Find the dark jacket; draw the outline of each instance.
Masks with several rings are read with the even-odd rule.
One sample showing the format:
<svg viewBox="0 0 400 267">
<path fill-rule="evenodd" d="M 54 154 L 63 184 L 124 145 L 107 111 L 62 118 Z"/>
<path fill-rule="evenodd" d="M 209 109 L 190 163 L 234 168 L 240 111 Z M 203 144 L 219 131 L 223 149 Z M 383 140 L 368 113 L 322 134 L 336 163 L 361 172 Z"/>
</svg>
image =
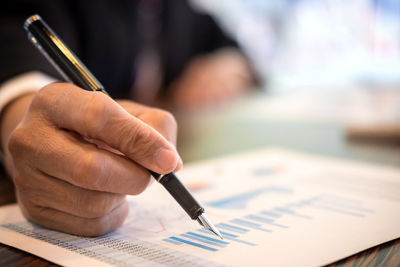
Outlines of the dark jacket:
<svg viewBox="0 0 400 267">
<path fill-rule="evenodd" d="M 0 10 L 0 83 L 16 75 L 33 70 L 37 70 L 61 79 L 54 69 L 27 39 L 23 24 L 27 17 L 34 14 L 39 14 L 77 55 L 106 88 L 114 98 L 125 98 L 130 95 L 129 91 L 135 78 L 135 62 L 142 49 L 150 44 L 156 47 L 162 63 L 162 88 L 166 88 L 175 79 L 179 76 L 189 60 L 197 55 L 207 53 L 226 46 L 236 46 L 235 42 L 225 35 L 210 16 L 194 11 L 185 0 L 144 0 L 140 1 L 122 0 L 15 0 L 2 2 Z"/>
</svg>

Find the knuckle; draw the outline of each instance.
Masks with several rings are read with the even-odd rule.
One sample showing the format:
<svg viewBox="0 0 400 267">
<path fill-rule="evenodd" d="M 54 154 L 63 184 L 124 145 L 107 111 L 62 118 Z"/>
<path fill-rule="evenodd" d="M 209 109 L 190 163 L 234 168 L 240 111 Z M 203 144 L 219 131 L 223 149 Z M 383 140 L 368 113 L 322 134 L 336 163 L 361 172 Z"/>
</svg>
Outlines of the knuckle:
<svg viewBox="0 0 400 267">
<path fill-rule="evenodd" d="M 104 128 L 106 120 L 98 119 L 100 118 L 104 118 L 104 114 L 108 113 L 110 109 L 110 105 L 106 102 L 108 102 L 107 96 L 105 94 L 98 92 L 91 92 L 85 106 L 84 111 L 82 114 L 85 116 L 83 121 L 86 122 L 90 122 L 91 127 L 92 127 L 96 130 L 100 131 Z"/>
<path fill-rule="evenodd" d="M 87 230 L 87 231 L 86 235 L 91 236 L 100 236 L 105 234 L 111 231 L 110 226 L 107 216 L 103 216 L 103 217 L 92 219 L 91 220 L 89 227 Z"/>
<path fill-rule="evenodd" d="M 99 218 L 104 216 L 111 212 L 115 206 L 115 205 L 119 203 L 121 199 L 121 197 L 116 194 L 109 193 L 97 192 L 93 193 L 92 191 L 89 198 L 85 200 L 85 203 L 82 203 L 81 207 L 87 207 L 85 212 L 88 218 Z"/>
<path fill-rule="evenodd" d="M 22 157 L 25 153 L 26 151 L 31 149 L 33 144 L 32 144 L 30 135 L 27 132 L 24 127 L 18 126 L 12 133 L 9 138 L 8 143 L 8 149 L 13 158 L 18 158 Z"/>
<path fill-rule="evenodd" d="M 151 128 L 145 127 L 138 123 L 137 124 L 127 125 L 124 130 L 121 131 L 121 140 L 124 140 L 125 144 L 121 145 L 126 148 L 127 153 L 128 151 L 128 156 L 132 156 L 136 158 L 140 158 L 147 157 L 151 156 L 154 152 L 150 149 L 154 145 L 155 141 L 152 136 Z"/>
<path fill-rule="evenodd" d="M 161 127 L 168 129 L 176 129 L 177 127 L 177 122 L 173 114 L 167 111 L 161 110 L 157 110 L 157 116 L 159 121 L 161 125 Z"/>
<path fill-rule="evenodd" d="M 35 109 L 38 108 L 42 107 L 43 104 L 49 102 L 49 98 L 48 93 L 47 95 L 48 89 L 45 87 L 36 92 L 31 101 L 31 108 Z"/>
<path fill-rule="evenodd" d="M 121 208 L 120 206 L 117 211 L 113 212 L 113 214 L 108 214 L 98 218 L 92 219 L 91 218 L 86 232 L 85 235 L 90 236 L 98 236 L 103 235 L 117 228 L 122 225 L 126 218 L 128 214 L 129 206 L 125 203 L 124 203 Z"/>
<path fill-rule="evenodd" d="M 71 179 L 73 184 L 89 189 L 98 190 L 102 188 L 102 184 L 101 182 L 103 175 L 103 170 L 105 170 L 104 165 L 104 161 L 102 157 L 95 154 L 87 154 L 84 156 L 79 158 L 77 163 L 72 169 Z"/>
<path fill-rule="evenodd" d="M 54 94 L 59 92 L 61 88 L 60 84 L 58 83 L 53 83 L 43 87 L 38 91 L 35 94 L 31 102 L 31 107 L 34 108 L 42 107 L 44 105 L 51 105 L 53 101 L 53 96 Z"/>
<path fill-rule="evenodd" d="M 103 235 L 109 232 L 108 228 L 105 224 L 100 221 L 100 219 L 95 219 L 95 221 L 93 221 L 87 224 L 88 227 L 82 235 L 84 236 L 95 237 Z"/>
<path fill-rule="evenodd" d="M 30 104 L 30 111 L 38 111 L 42 116 L 47 117 L 54 117 L 54 115 L 59 116 L 63 112 L 60 104 L 65 102 L 69 95 L 74 89 L 74 85 L 66 83 L 62 83 L 56 82 L 58 83 L 52 83 L 42 88 L 37 92 L 35 94 Z"/>
</svg>

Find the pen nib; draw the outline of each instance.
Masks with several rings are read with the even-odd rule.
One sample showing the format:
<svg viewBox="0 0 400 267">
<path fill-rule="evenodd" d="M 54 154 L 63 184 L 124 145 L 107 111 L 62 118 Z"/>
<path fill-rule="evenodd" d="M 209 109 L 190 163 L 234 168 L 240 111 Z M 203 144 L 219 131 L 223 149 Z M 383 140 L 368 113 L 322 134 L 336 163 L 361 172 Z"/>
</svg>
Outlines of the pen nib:
<svg viewBox="0 0 400 267">
<path fill-rule="evenodd" d="M 216 235 L 221 239 L 223 239 L 223 238 L 219 231 L 211 222 L 206 216 L 204 213 L 200 215 L 199 215 L 197 219 L 198 222 L 204 227 L 215 234 Z"/>
</svg>

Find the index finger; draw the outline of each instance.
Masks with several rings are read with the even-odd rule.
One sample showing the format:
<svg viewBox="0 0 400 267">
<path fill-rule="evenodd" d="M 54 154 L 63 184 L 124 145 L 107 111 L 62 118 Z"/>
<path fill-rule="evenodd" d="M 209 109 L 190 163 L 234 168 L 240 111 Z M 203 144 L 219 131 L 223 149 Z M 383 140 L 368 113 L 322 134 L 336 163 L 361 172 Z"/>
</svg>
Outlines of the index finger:
<svg viewBox="0 0 400 267">
<path fill-rule="evenodd" d="M 103 141 L 109 146 L 122 152 L 129 158 L 146 168 L 159 173 L 164 174 L 173 171 L 181 161 L 176 149 L 159 133 L 151 127 L 127 112 L 117 103 L 105 94 L 98 92 L 90 92 L 82 89 L 71 84 L 61 83 L 50 85 L 44 88 L 39 92 L 33 105 L 38 102 L 46 107 L 44 112 L 51 121 L 58 127 L 75 131 L 83 136 Z"/>
</svg>

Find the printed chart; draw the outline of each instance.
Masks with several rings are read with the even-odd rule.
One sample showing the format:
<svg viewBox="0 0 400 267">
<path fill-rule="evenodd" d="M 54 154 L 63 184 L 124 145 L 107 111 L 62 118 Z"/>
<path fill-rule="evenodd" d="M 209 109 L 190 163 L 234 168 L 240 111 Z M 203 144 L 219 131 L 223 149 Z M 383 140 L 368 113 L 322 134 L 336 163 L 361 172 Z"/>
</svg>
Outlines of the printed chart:
<svg viewBox="0 0 400 267">
<path fill-rule="evenodd" d="M 319 266 L 333 262 L 373 246 L 399 237 L 400 205 L 400 170 L 393 168 L 367 165 L 360 163 L 334 160 L 309 156 L 278 150 L 267 150 L 185 166 L 185 170 L 178 174 L 186 184 L 203 184 L 193 192 L 197 199 L 204 204 L 207 216 L 214 222 L 223 236 L 223 241 L 201 227 L 196 221 L 192 221 L 165 190 L 160 185 L 155 184 L 139 196 L 128 197 L 131 208 L 130 215 L 122 227 L 111 233 L 95 238 L 79 237 L 47 229 L 27 221 L 23 216 L 16 205 L 0 208 L 0 242 L 16 247 L 65 266 L 150 266 L 255 266 Z"/>
<path fill-rule="evenodd" d="M 374 209 L 369 209 L 364 207 L 361 201 L 355 199 L 333 196 L 335 195 L 321 195 L 305 199 L 292 203 L 290 203 L 267 210 L 262 210 L 258 213 L 248 214 L 238 218 L 234 218 L 225 222 L 221 222 L 215 225 L 219 228 L 224 240 L 220 240 L 207 230 L 201 228 L 194 232 L 187 232 L 177 236 L 171 236 L 162 240 L 177 245 L 185 244 L 210 251 L 217 251 L 228 246 L 232 242 L 250 246 L 257 246 L 258 244 L 240 239 L 250 231 L 275 232 L 288 229 L 291 225 L 281 223 L 280 219 L 284 217 L 290 217 L 299 218 L 305 220 L 313 220 L 313 210 L 323 210 L 335 214 L 335 213 L 352 217 L 364 217 L 375 213 Z M 245 201 L 260 194 L 260 192 L 265 192 L 278 190 L 280 192 L 290 193 L 292 190 L 281 188 L 267 188 L 243 194 L 242 194 L 207 204 L 219 208 L 229 207 L 234 209 L 239 208 L 245 208 Z M 240 207 L 234 204 L 232 203 L 240 203 Z"/>
</svg>

